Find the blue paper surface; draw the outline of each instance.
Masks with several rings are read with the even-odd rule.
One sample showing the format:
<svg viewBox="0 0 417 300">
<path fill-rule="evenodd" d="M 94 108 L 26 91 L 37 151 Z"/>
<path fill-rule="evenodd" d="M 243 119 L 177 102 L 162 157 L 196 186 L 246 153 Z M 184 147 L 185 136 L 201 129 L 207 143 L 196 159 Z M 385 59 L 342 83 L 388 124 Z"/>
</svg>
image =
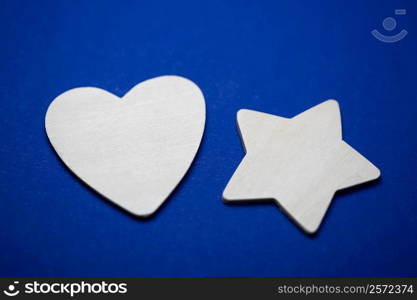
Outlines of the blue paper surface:
<svg viewBox="0 0 417 300">
<path fill-rule="evenodd" d="M 0 276 L 145 277 L 177 277 L 236 276 L 240 277 L 417 276 L 417 54 L 417 1 L 225 1 L 2 1 L 0 5 L 1 66 L 0 79 L 0 239 L 1 243 Z M 142 220 L 131 217 L 81 183 L 61 162 L 48 142 L 44 129 L 44 116 L 49 103 L 62 92 L 79 86 L 96 86 L 121 96 L 137 83 L 166 73 L 189 78 L 199 85 L 205 95 L 207 110 L 207 124 L 201 147 L 189 172 L 172 196 L 151 219 Z M 344 139 L 381 169 L 382 177 L 378 183 L 337 194 L 317 235 L 305 236 L 273 203 L 253 204 L 226 204 L 221 201 L 222 191 L 244 154 L 236 126 L 236 113 L 241 107 L 291 117 L 329 98 L 337 99 L 341 107 Z M 374 28 L 386 34 L 381 21 L 390 15 L 398 21 L 392 35 L 405 28 L 409 33 L 402 41 L 389 44 L 378 41 L 370 33 Z M 407 8 L 407 15 L 395 16 L 394 9 Z"/>
</svg>

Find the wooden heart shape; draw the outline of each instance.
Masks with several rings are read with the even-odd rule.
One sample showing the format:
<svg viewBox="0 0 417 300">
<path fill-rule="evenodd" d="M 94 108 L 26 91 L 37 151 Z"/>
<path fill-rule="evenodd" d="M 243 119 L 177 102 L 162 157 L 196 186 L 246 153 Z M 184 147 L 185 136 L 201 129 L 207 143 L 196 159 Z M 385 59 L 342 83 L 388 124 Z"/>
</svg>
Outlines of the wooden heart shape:
<svg viewBox="0 0 417 300">
<path fill-rule="evenodd" d="M 61 94 L 50 104 L 45 117 L 46 132 L 51 143 L 62 160 L 80 179 L 106 198 L 134 215 L 148 216 L 155 212 L 171 193 L 181 180 L 189 168 L 195 156 L 201 141 L 205 124 L 205 103 L 203 94 L 196 84 L 187 79 L 176 76 L 161 76 L 143 82 L 137 85 L 121 98 L 101 89 L 92 87 L 75 88 Z"/>
</svg>

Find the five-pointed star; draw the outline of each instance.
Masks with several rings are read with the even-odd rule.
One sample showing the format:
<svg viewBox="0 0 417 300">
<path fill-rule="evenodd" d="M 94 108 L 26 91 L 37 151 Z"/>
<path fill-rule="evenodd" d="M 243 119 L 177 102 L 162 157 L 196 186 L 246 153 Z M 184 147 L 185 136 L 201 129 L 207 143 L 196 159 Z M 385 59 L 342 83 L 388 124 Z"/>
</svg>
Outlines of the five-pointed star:
<svg viewBox="0 0 417 300">
<path fill-rule="evenodd" d="M 228 201 L 239 201 L 274 199 L 301 227 L 308 233 L 313 233 L 317 230 L 336 191 L 376 179 L 380 176 L 380 171 L 373 164 L 342 140 L 340 112 L 337 100 L 328 100 L 290 119 L 250 110 L 240 110 L 237 115 L 239 129 L 246 154 L 223 192 L 223 200 Z"/>
</svg>

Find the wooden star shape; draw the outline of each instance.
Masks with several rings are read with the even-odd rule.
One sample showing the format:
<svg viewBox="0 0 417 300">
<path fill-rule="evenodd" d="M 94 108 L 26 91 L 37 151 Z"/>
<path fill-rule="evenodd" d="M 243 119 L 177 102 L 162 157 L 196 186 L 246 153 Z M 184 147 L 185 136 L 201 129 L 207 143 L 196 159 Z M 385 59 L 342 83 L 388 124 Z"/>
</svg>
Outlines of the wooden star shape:
<svg viewBox="0 0 417 300">
<path fill-rule="evenodd" d="M 290 119 L 251 110 L 239 110 L 237 117 L 239 129 L 246 154 L 227 185 L 223 193 L 223 200 L 228 201 L 256 201 L 268 199 L 272 199 L 304 230 L 308 233 L 313 233 L 317 231 L 336 191 L 344 189 L 376 179 L 380 176 L 380 170 L 344 141 L 342 139 L 341 120 L 339 106 L 336 100 L 329 100 L 317 105 Z"/>
</svg>

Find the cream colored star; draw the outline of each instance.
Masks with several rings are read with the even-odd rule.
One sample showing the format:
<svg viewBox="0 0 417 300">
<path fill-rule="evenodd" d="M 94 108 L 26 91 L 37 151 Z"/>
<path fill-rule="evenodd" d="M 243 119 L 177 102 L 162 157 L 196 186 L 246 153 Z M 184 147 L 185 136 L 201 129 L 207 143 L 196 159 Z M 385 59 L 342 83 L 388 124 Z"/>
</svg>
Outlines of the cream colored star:
<svg viewBox="0 0 417 300">
<path fill-rule="evenodd" d="M 342 140 L 340 112 L 338 103 L 334 100 L 328 100 L 290 119 L 250 110 L 240 110 L 237 115 L 238 124 L 246 154 L 224 190 L 222 198 L 226 201 L 241 201 L 273 199 L 303 229 L 310 234 L 316 232 L 336 191 L 347 188 L 376 179 L 380 176 L 380 170 L 349 145 Z"/>
</svg>

